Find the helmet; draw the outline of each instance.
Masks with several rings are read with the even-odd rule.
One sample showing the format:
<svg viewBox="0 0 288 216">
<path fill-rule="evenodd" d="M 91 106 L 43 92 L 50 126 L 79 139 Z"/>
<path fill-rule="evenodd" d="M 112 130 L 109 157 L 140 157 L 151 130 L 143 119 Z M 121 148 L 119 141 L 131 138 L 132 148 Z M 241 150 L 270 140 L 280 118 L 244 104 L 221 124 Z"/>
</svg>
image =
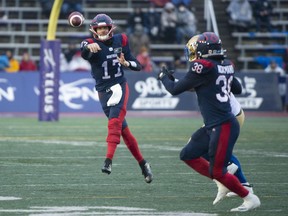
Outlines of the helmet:
<svg viewBox="0 0 288 216">
<path fill-rule="evenodd" d="M 224 59 L 224 56 L 225 52 L 222 48 L 222 44 L 221 40 L 215 33 L 211 32 L 204 32 L 204 33 L 197 35 L 193 36 L 188 42 L 185 47 L 185 53 L 186 59 L 190 62 L 200 58 L 211 58 L 211 57 Z"/>
<path fill-rule="evenodd" d="M 98 14 L 98 15 L 94 17 L 90 25 L 90 30 L 93 34 L 93 35 L 96 39 L 101 41 L 105 41 L 109 39 L 113 36 L 113 31 L 116 27 L 115 28 L 113 20 L 108 16 L 109 15 L 104 14 Z M 109 29 L 109 31 L 107 35 L 102 36 L 97 34 L 97 28 L 100 27 L 104 27 L 102 26 L 107 26 Z"/>
</svg>

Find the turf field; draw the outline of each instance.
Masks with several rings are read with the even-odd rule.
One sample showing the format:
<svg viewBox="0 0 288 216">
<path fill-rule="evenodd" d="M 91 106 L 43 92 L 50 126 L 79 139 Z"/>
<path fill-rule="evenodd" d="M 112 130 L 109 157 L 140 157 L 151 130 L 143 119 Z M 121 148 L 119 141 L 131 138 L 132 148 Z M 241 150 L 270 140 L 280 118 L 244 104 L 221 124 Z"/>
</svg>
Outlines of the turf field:
<svg viewBox="0 0 288 216">
<path fill-rule="evenodd" d="M 143 117 L 127 116 L 131 131 L 137 136 L 144 157 L 151 163 L 155 178 L 151 184 L 145 183 L 139 167 L 123 143 L 119 144 L 113 163 L 113 167 L 111 175 L 102 174 L 100 169 L 104 160 L 106 149 L 106 119 L 101 116 L 79 117 L 61 117 L 60 122 L 40 122 L 34 117 L 0 118 L 0 215 L 62 216 L 89 215 L 121 215 L 204 216 L 229 215 L 284 216 L 288 215 L 288 176 L 287 172 L 288 164 L 288 117 L 262 117 L 248 116 L 234 151 L 241 161 L 247 178 L 254 186 L 254 191 L 260 198 L 262 202 L 261 207 L 253 211 L 245 213 L 230 213 L 229 210 L 241 204 L 242 200 L 238 198 L 226 198 L 216 206 L 212 205 L 216 192 L 216 185 L 208 179 L 199 175 L 179 160 L 179 152 L 185 144 L 193 131 L 203 123 L 198 115 L 182 117 Z"/>
</svg>

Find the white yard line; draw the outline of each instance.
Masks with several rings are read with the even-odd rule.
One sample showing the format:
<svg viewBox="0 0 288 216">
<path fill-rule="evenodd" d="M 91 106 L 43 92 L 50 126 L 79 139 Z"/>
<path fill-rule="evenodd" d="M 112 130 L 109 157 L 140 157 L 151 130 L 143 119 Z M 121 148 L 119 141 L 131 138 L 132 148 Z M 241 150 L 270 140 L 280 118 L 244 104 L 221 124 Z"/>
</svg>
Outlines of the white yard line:
<svg viewBox="0 0 288 216">
<path fill-rule="evenodd" d="M 8 142 L 15 142 L 28 143 L 46 144 L 65 145 L 86 147 L 93 146 L 102 147 L 106 148 L 106 142 L 88 141 L 74 141 L 54 140 L 40 140 L 19 138 L 7 137 L 6 138 L 0 137 L 0 143 L 1 141 Z M 234 152 L 245 153 L 245 155 L 258 155 L 261 157 L 284 157 L 284 158 L 288 157 L 288 153 L 282 152 L 284 153 L 274 152 L 267 152 L 259 150 L 237 150 Z M 163 149 L 163 145 L 156 145 L 141 143 L 141 148 L 144 149 L 161 149 L 161 151 L 174 151 L 179 152 L 181 151 L 181 147 L 171 147 L 167 146 Z M 118 145 L 118 148 L 126 148 L 126 146 L 124 145 Z"/>
<path fill-rule="evenodd" d="M 9 201 L 18 200 L 23 199 L 19 197 L 7 196 L 0 196 L 0 201 Z"/>
<path fill-rule="evenodd" d="M 47 206 L 48 207 L 42 206 L 33 206 L 28 209 L 0 209 L 0 213 L 18 213 L 16 214 L 25 213 L 29 213 L 29 216 L 67 216 L 90 215 L 111 215 L 116 216 L 114 215 L 135 216 L 175 216 L 217 216 L 217 214 L 202 213 L 188 212 L 159 212 L 155 209 L 140 208 L 112 206 L 55 206 L 51 207 Z"/>
</svg>

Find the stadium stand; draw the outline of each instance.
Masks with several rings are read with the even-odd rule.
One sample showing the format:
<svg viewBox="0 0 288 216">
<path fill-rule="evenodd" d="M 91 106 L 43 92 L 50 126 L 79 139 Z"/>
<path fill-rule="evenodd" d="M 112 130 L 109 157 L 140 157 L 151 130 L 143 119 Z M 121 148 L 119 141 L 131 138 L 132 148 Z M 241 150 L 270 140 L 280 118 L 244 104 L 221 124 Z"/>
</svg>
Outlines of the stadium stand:
<svg viewBox="0 0 288 216">
<path fill-rule="evenodd" d="M 246 70 L 260 66 L 257 60 L 258 56 L 265 51 L 270 50 L 269 54 L 271 58 L 275 58 L 275 57 L 279 58 L 279 54 L 283 53 L 287 47 L 288 43 L 288 32 L 271 32 L 273 33 L 267 32 L 233 32 L 232 35 L 233 37 L 237 38 L 237 42 L 235 48 L 242 53 L 237 57 L 238 62 L 244 63 L 243 64 L 242 70 Z M 267 39 L 269 39 L 269 45 L 264 44 L 267 43 Z M 249 57 L 246 52 L 250 52 Z M 257 39 L 258 44 L 254 43 Z M 250 44 L 254 45 L 251 48 Z M 250 53 L 253 51 L 255 53 Z"/>
<path fill-rule="evenodd" d="M 234 59 L 237 60 L 236 64 L 240 71 L 245 71 L 249 72 L 258 71 L 263 71 L 263 65 L 259 63 L 258 59 L 262 57 L 272 58 L 280 58 L 282 59 L 285 54 L 288 47 L 288 35 L 287 28 L 288 24 L 287 20 L 288 14 L 288 1 L 282 0 L 270 0 L 273 4 L 273 16 L 271 22 L 273 28 L 273 32 L 255 32 L 255 28 L 253 28 L 248 32 L 231 32 L 231 43 L 234 39 L 234 48 L 230 47 L 231 50 L 234 50 Z M 222 2 L 228 6 L 230 0 L 222 0 Z"/>
<path fill-rule="evenodd" d="M 274 14 L 272 22 L 276 32 L 268 33 L 232 32 L 227 21 L 227 15 L 225 10 L 230 0 L 223 0 L 218 2 L 214 2 L 214 7 L 220 34 L 224 47 L 228 50 L 229 58 L 234 59 L 239 70 L 250 70 L 260 69 L 259 65 L 255 61 L 255 57 L 269 55 L 279 56 L 279 52 L 287 48 L 287 29 L 288 23 L 287 19 L 288 15 L 288 0 L 271 0 L 274 5 Z M 49 20 L 43 16 L 41 7 L 38 0 L 28 0 L 24 1 L 18 0 L 8 0 L 10 1 L 1 0 L 2 9 L 9 18 L 0 20 L 0 52 L 2 53 L 7 49 L 14 48 L 15 58 L 20 60 L 22 52 L 28 49 L 32 59 L 38 62 L 40 53 L 40 43 L 46 36 Z M 112 16 L 115 22 L 121 29 L 125 31 L 127 24 L 127 16 L 132 11 L 135 6 L 145 8 L 149 8 L 149 0 L 109 0 L 111 1 L 99 0 L 95 1 L 89 0 L 81 0 L 83 5 L 84 13 L 86 21 L 82 27 L 78 28 L 73 28 L 69 27 L 66 19 L 59 19 L 57 28 L 56 37 L 62 41 L 63 50 L 71 40 L 75 40 L 79 41 L 87 36 L 89 21 L 94 17 L 96 13 L 103 12 L 107 13 Z M 178 54 L 184 62 L 183 53 L 184 44 L 164 44 L 160 41 L 151 41 L 151 54 L 155 63 L 166 62 L 172 62 L 174 54 Z M 198 22 L 198 27 L 199 32 L 206 31 L 206 22 L 204 18 L 204 1 L 200 0 L 193 0 L 193 5 Z M 160 12 L 163 8 L 157 8 Z"/>
</svg>

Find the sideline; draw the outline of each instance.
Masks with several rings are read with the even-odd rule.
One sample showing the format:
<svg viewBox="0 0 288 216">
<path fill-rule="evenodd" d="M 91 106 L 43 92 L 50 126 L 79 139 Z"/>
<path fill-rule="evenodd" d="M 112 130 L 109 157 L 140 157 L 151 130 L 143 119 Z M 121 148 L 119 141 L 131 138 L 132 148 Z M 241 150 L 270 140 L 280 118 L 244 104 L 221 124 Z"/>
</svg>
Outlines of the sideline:
<svg viewBox="0 0 288 216">
<path fill-rule="evenodd" d="M 200 112 L 196 111 L 129 111 L 128 109 L 127 113 L 127 117 L 177 117 L 181 118 L 194 117 L 201 117 L 201 116 Z M 288 117 L 288 112 L 282 111 L 284 112 L 267 112 L 251 111 L 247 111 L 243 110 L 245 111 L 245 115 L 255 117 Z M 38 118 L 38 113 L 34 112 L 0 112 L 0 117 L 6 118 L 23 117 L 33 117 Z M 68 113 L 60 112 L 59 116 L 62 117 L 105 117 L 105 116 L 102 112 L 100 113 L 87 112 L 81 113 Z"/>
</svg>

